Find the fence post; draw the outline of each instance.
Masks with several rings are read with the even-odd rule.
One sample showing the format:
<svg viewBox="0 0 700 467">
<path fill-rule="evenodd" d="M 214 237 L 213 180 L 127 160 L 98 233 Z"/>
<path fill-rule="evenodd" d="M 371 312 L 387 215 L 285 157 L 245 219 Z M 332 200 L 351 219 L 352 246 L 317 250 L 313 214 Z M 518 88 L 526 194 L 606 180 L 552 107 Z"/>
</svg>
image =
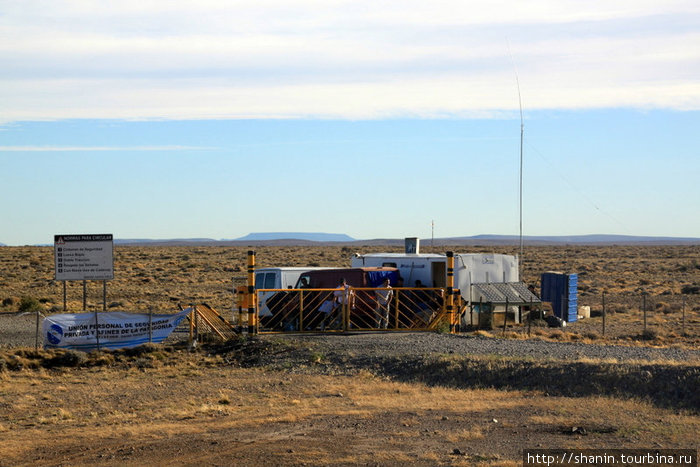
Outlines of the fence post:
<svg viewBox="0 0 700 467">
<path fill-rule="evenodd" d="M 401 291 L 400 291 L 398 287 L 394 289 L 396 291 L 395 300 L 393 300 L 394 304 L 395 324 L 395 329 L 398 329 L 399 325 L 399 302 L 400 298 L 399 296 Z"/>
<path fill-rule="evenodd" d="M 453 296 L 454 282 L 454 253 L 451 251 L 446 252 L 447 262 L 447 292 L 446 302 L 447 314 L 449 318 L 450 328 L 450 333 L 454 333 L 455 331 L 454 294 Z"/>
<path fill-rule="evenodd" d="M 193 343 L 194 333 L 194 318 L 195 320 L 194 312 L 194 308 L 190 306 L 191 310 L 189 318 L 189 344 L 191 347 Z"/>
<path fill-rule="evenodd" d="M 152 343 L 152 316 L 153 312 L 152 311 L 152 307 L 149 307 L 149 343 Z"/>
<path fill-rule="evenodd" d="M 504 335 L 506 330 L 507 318 L 508 311 L 509 305 L 509 301 L 507 296 L 506 299 L 504 313 L 504 320 L 502 334 Z"/>
<path fill-rule="evenodd" d="M 195 342 L 199 342 L 199 316 L 196 304 L 192 304 L 194 321 L 194 340 Z"/>
<path fill-rule="evenodd" d="M 685 336 L 686 315 L 686 301 L 685 297 L 683 297 L 682 306 L 682 335 Z"/>
<path fill-rule="evenodd" d="M 349 322 L 350 318 L 349 316 L 351 297 L 352 297 L 351 293 L 352 293 L 350 288 L 344 290 L 344 295 L 345 299 L 342 307 L 342 320 L 343 332 L 347 332 L 349 328 Z"/>
<path fill-rule="evenodd" d="M 250 249 L 247 253 L 247 262 L 248 298 L 248 335 L 256 334 L 256 313 L 255 304 L 256 300 L 255 287 L 255 251 Z"/>
<path fill-rule="evenodd" d="M 483 306 L 483 297 L 480 296 L 479 301 L 479 312 L 477 316 L 477 329 L 480 330 L 481 328 L 481 322 L 482 318 L 481 318 L 483 311 L 484 313 Z"/>
<path fill-rule="evenodd" d="M 98 316 L 98 312 L 96 309 L 94 313 L 95 319 L 95 330 L 96 342 L 97 352 L 100 352 L 99 330 Z"/>
<path fill-rule="evenodd" d="M 647 310 L 646 297 L 646 293 L 643 293 L 642 296 L 643 317 L 643 334 L 646 335 L 647 329 Z"/>
<path fill-rule="evenodd" d="M 302 288 L 299 292 L 300 303 L 299 314 L 299 326 L 298 331 L 301 331 L 300 332 L 304 330 L 304 291 Z"/>
<path fill-rule="evenodd" d="M 454 289 L 454 294 L 456 303 L 455 308 L 456 306 L 455 315 L 455 330 L 458 334 L 461 332 L 462 316 L 462 307 L 463 305 L 461 293 L 459 289 Z"/>
<path fill-rule="evenodd" d="M 603 337 L 605 337 L 606 325 L 606 311 L 605 296 L 605 292 L 603 292 L 602 295 L 602 333 Z"/>
<path fill-rule="evenodd" d="M 38 309 L 36 311 L 36 318 L 35 347 L 35 351 L 38 351 L 39 333 L 39 329 L 40 313 Z"/>
<path fill-rule="evenodd" d="M 528 337 L 531 337 L 531 326 L 532 318 L 533 304 L 533 300 L 531 297 L 530 304 L 530 305 L 528 313 Z"/>
</svg>

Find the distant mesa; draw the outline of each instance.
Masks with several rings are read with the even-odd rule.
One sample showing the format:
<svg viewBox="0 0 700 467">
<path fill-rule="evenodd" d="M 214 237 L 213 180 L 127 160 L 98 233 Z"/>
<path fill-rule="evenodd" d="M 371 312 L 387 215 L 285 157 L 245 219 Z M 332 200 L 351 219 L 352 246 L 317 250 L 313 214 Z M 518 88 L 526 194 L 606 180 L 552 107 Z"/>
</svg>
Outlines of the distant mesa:
<svg viewBox="0 0 700 467">
<path fill-rule="evenodd" d="M 235 239 L 235 241 L 264 241 L 287 240 L 301 240 L 317 242 L 353 242 L 355 239 L 345 234 L 318 233 L 298 232 L 265 232 L 261 233 L 251 233 L 243 237 Z"/>
</svg>

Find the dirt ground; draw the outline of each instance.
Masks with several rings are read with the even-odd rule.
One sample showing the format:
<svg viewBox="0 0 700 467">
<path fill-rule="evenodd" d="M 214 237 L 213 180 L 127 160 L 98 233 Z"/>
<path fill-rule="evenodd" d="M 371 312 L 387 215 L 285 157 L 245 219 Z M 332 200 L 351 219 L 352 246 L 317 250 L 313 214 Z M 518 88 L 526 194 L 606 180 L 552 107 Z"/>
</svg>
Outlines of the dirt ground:
<svg viewBox="0 0 700 467">
<path fill-rule="evenodd" d="M 361 465 L 384 466 L 413 465 L 460 465 L 521 466 L 522 449 L 551 448 L 671 448 L 697 449 L 700 418 L 693 410 L 659 406 L 644 400 L 604 396 L 560 397 L 537 391 L 456 388 L 413 382 L 397 382 L 368 369 L 350 372 L 321 364 L 323 359 L 309 352 L 306 364 L 297 363 L 293 371 L 278 368 L 273 355 L 262 366 L 242 367 L 237 362 L 212 353 L 175 350 L 162 351 L 156 349 L 129 357 L 91 356 L 93 360 L 108 359 L 97 367 L 61 368 L 0 372 L 0 465 L 252 465 Z"/>
</svg>

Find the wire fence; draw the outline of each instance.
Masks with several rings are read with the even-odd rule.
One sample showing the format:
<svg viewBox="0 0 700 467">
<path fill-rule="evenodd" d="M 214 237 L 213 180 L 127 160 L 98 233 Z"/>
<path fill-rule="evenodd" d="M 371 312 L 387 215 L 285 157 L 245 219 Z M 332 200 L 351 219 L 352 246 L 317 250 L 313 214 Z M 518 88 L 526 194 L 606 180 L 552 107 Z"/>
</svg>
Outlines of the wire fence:
<svg viewBox="0 0 700 467">
<path fill-rule="evenodd" d="M 376 289 L 357 289 L 346 315 L 336 306 L 326 311 L 323 304 L 333 301 L 334 290 L 278 290 L 278 298 L 267 303 L 268 311 L 259 321 L 261 332 L 341 330 L 348 329 L 439 330 L 439 318 L 444 302 L 439 289 L 395 289 L 393 296 L 387 306 L 378 306 Z M 653 295 L 641 293 L 606 293 L 598 295 L 583 294 L 578 297 L 579 320 L 567 324 L 567 332 L 607 339 L 628 339 L 654 341 L 660 344 L 686 343 L 700 346 L 700 294 Z M 32 312 L 0 312 L 0 347 L 41 347 L 43 342 L 41 331 L 44 314 Z M 510 331 L 527 332 L 531 323 L 525 318 L 519 325 L 509 321 L 507 326 Z M 234 312 L 232 323 L 239 316 Z"/>
<path fill-rule="evenodd" d="M 647 338 L 662 337 L 678 337 L 682 336 L 700 338 L 700 295 L 694 294 L 668 295 L 652 295 L 644 293 L 607 293 L 598 295 L 592 295 L 579 299 L 579 306 L 590 306 L 590 318 L 581 319 L 580 324 L 597 325 L 599 334 L 607 337 L 642 336 Z"/>
</svg>

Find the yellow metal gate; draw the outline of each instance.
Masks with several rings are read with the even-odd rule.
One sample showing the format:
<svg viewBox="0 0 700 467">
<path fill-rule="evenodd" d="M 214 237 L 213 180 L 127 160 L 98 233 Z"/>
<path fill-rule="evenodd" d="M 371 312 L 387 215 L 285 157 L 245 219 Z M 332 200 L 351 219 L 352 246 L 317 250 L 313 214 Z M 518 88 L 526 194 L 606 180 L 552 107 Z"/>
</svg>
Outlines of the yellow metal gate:
<svg viewBox="0 0 700 467">
<path fill-rule="evenodd" d="M 446 310 L 446 290 L 442 288 L 351 288 L 343 289 L 256 289 L 258 311 L 257 332 L 262 333 L 285 332 L 311 332 L 391 330 L 395 331 L 416 330 L 434 330 L 443 325 L 450 326 L 451 319 Z"/>
</svg>

